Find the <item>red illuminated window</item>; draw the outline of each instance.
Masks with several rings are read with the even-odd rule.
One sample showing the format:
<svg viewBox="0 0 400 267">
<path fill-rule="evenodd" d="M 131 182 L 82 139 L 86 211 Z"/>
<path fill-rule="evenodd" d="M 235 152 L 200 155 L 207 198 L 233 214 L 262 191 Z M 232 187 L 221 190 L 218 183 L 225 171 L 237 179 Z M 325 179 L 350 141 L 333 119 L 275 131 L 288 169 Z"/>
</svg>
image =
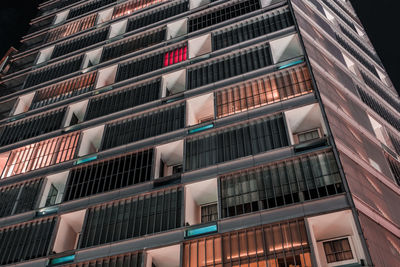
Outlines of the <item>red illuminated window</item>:
<svg viewBox="0 0 400 267">
<path fill-rule="evenodd" d="M 24 147 L 16 149 L 11 152 L 1 178 L 4 178 L 34 170 L 52 165 L 73 159 L 74 157 L 80 134 L 80 132 L 73 133 L 28 145 Z"/>
<path fill-rule="evenodd" d="M 164 60 L 164 67 L 172 65 L 186 60 L 187 58 L 187 47 L 186 45 L 182 47 L 181 47 L 165 53 Z"/>
</svg>

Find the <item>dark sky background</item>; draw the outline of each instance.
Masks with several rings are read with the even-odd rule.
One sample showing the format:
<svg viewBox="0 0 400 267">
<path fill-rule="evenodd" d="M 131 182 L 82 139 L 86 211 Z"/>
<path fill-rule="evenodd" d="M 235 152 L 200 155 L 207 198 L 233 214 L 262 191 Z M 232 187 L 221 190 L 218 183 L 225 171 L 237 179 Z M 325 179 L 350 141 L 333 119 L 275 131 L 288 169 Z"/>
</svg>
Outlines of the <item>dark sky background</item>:
<svg viewBox="0 0 400 267">
<path fill-rule="evenodd" d="M 400 1 L 394 0 L 350 0 L 355 8 L 365 28 L 396 88 L 400 93 L 400 46 L 397 41 L 400 39 L 398 29 L 400 23 L 398 10 L 400 9 Z M 42 0 L 1 0 L 0 15 L 0 59 L 11 45 L 18 47 L 20 38 L 25 34 L 29 27 L 28 23 L 36 14 L 36 7 Z"/>
</svg>

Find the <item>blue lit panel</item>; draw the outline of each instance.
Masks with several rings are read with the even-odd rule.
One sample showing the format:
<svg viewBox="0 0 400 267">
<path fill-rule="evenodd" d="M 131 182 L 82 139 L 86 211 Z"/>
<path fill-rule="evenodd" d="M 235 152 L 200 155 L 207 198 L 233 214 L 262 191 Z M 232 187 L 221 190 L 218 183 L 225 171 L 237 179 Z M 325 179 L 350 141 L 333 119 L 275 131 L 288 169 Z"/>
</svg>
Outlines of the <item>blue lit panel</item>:
<svg viewBox="0 0 400 267">
<path fill-rule="evenodd" d="M 77 160 L 74 165 L 77 165 L 89 162 L 97 159 L 97 155 L 90 157 Z"/>
<path fill-rule="evenodd" d="M 51 259 L 50 262 L 51 265 L 61 264 L 69 262 L 73 262 L 75 258 L 75 255 L 70 255 L 68 256 L 61 257 L 59 258 Z"/>
<path fill-rule="evenodd" d="M 213 225 L 207 226 L 199 228 L 187 230 L 186 233 L 186 237 L 191 237 L 206 234 L 210 233 L 217 232 L 217 225 L 215 224 Z"/>
<path fill-rule="evenodd" d="M 191 134 L 203 131 L 209 129 L 213 128 L 214 126 L 214 124 L 207 124 L 209 125 L 205 125 L 201 127 L 189 130 L 189 134 Z"/>
<path fill-rule="evenodd" d="M 281 66 L 278 68 L 279 70 L 287 68 L 293 66 L 297 65 L 304 62 L 302 59 L 300 60 L 299 60 L 292 62 L 289 63 Z"/>
</svg>

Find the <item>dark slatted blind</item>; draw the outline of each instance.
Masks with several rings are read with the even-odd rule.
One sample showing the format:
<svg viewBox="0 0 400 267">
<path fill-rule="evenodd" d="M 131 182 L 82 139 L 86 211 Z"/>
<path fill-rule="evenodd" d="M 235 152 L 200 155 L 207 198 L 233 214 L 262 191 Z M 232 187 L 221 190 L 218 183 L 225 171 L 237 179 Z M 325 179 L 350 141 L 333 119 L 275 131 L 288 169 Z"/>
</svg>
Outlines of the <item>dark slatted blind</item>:
<svg viewBox="0 0 400 267">
<path fill-rule="evenodd" d="M 0 140 L 0 146 L 2 146 L 10 144 L 44 134 L 61 128 L 64 116 L 66 112 L 66 108 L 61 108 L 61 109 L 38 115 L 38 116 L 22 120 L 5 126 L 2 134 Z"/>
<path fill-rule="evenodd" d="M 187 48 L 186 44 L 174 48 L 170 48 L 165 51 L 159 52 L 156 54 L 148 55 L 142 58 L 136 59 L 119 65 L 115 80 L 117 82 L 121 81 L 141 75 L 161 68 L 166 66 L 178 63 L 182 61 L 186 60 L 186 56 Z M 172 59 L 171 64 L 169 60 L 170 54 Z"/>
<path fill-rule="evenodd" d="M 119 121 L 106 125 L 104 137 L 102 146 L 102 150 L 133 142 L 158 135 L 180 129 L 184 128 L 184 124 L 185 104 L 180 104 L 171 106 L 149 113 L 143 114 L 139 116 Z"/>
<path fill-rule="evenodd" d="M 180 14 L 185 12 L 189 10 L 188 5 L 188 1 L 186 0 L 184 1 L 171 3 L 153 11 L 140 15 L 134 17 L 128 20 L 127 28 L 126 32 L 129 32 L 163 20 Z"/>
<path fill-rule="evenodd" d="M 99 30 L 98 30 L 86 35 L 73 39 L 61 44 L 55 46 L 51 58 L 56 58 L 60 56 L 64 55 L 92 45 L 103 41 L 107 39 L 109 28 L 104 28 Z"/>
<path fill-rule="evenodd" d="M 222 217 L 228 217 L 251 212 L 292 204 L 339 193 L 344 191 L 339 172 L 332 152 L 320 153 L 303 156 L 299 158 L 289 160 L 231 174 L 221 177 L 221 195 Z"/>
<path fill-rule="evenodd" d="M 181 227 L 182 225 L 181 209 L 182 205 L 182 188 L 176 188 L 152 193 L 91 208 L 89 208 L 87 218 L 81 238 L 80 248 L 84 248 L 131 238 L 173 229 Z"/>
<path fill-rule="evenodd" d="M 134 253 L 130 253 L 97 259 L 90 261 L 73 264 L 63 265 L 65 267 L 142 267 L 143 265 L 142 261 L 144 257 L 142 252 L 132 252 Z"/>
<path fill-rule="evenodd" d="M 88 120 L 129 108 L 136 106 L 159 99 L 160 93 L 161 79 L 157 79 L 146 83 L 133 86 L 120 91 L 115 92 L 110 94 L 103 95 L 96 98 L 90 99 L 85 120 Z"/>
<path fill-rule="evenodd" d="M 336 32 L 336 38 L 339 44 L 349 53 L 354 57 L 366 68 L 377 77 L 379 78 L 379 76 L 373 64 L 368 61 L 365 56 L 362 55 L 353 47 L 338 34 Z"/>
<path fill-rule="evenodd" d="M 193 32 L 216 24 L 220 23 L 227 20 L 235 18 L 248 13 L 252 12 L 261 8 L 260 1 L 258 0 L 248 0 L 246 1 L 242 1 L 227 5 L 212 11 L 213 12 L 204 13 L 197 16 L 189 19 L 188 24 L 188 28 L 189 32 Z"/>
<path fill-rule="evenodd" d="M 362 101 L 373 110 L 378 114 L 390 124 L 399 131 L 400 131 L 400 118 L 398 117 L 392 112 L 379 102 L 372 96 L 357 86 L 357 89 L 360 95 Z"/>
<path fill-rule="evenodd" d="M 360 73 L 363 78 L 363 79 L 368 86 L 375 92 L 380 96 L 394 108 L 399 112 L 400 112 L 400 100 L 396 99 L 396 97 L 392 95 L 390 95 L 387 91 L 390 89 L 385 88 L 372 78 L 369 75 L 362 71 L 360 71 Z"/>
<path fill-rule="evenodd" d="M 251 48 L 235 54 L 226 56 L 188 69 L 188 89 L 192 89 L 198 87 L 236 76 L 258 69 L 271 65 L 272 61 L 268 44 L 252 48 Z"/>
<path fill-rule="evenodd" d="M 69 176 L 64 196 L 64 201 L 67 201 L 96 194 L 113 190 L 140 183 L 150 181 L 151 172 L 153 164 L 153 149 L 149 149 L 104 161 L 98 162 L 71 170 Z"/>
<path fill-rule="evenodd" d="M 292 15 L 291 15 L 290 11 L 286 10 L 279 10 L 266 15 L 262 17 L 257 18 L 248 22 L 238 24 L 213 34 L 213 49 L 216 50 L 220 49 L 242 42 L 286 28 L 294 24 Z"/>
<path fill-rule="evenodd" d="M 72 8 L 69 13 L 67 19 L 69 19 L 82 15 L 91 11 L 107 5 L 111 3 L 113 3 L 117 1 L 118 0 L 95 0 L 83 5 L 81 5 L 75 8 Z"/>
<path fill-rule="evenodd" d="M 84 60 L 84 55 L 83 55 L 58 63 L 52 66 L 47 67 L 34 72 L 28 75 L 24 88 L 26 88 L 40 84 L 44 82 L 49 81 L 62 76 L 75 72 L 79 70 L 82 64 L 83 58 Z"/>
<path fill-rule="evenodd" d="M 165 40 L 166 29 L 161 29 L 149 33 L 143 34 L 145 35 L 136 36 L 132 38 L 118 42 L 109 46 L 104 47 L 100 62 L 104 62 L 130 53 L 148 47 L 152 46 L 152 45 L 160 43 Z"/>
<path fill-rule="evenodd" d="M 32 210 L 34 209 L 41 186 L 43 179 L 35 180 L 13 185 L 0 188 L 0 217 L 5 217 L 14 214 L 16 214 Z"/>
<path fill-rule="evenodd" d="M 6 228 L 0 229 L 0 264 L 3 265 L 36 258 L 48 255 L 49 251 L 49 246 L 54 227 L 57 220 L 55 217 L 51 217 L 18 225 L 12 226 Z"/>
<path fill-rule="evenodd" d="M 272 117 L 256 120 L 241 126 L 232 127 L 208 134 L 187 139 L 186 146 L 186 170 L 193 170 L 224 162 L 246 156 L 253 155 L 270 150 L 286 146 L 288 145 L 288 138 L 286 132 L 283 115 L 278 115 Z"/>
</svg>

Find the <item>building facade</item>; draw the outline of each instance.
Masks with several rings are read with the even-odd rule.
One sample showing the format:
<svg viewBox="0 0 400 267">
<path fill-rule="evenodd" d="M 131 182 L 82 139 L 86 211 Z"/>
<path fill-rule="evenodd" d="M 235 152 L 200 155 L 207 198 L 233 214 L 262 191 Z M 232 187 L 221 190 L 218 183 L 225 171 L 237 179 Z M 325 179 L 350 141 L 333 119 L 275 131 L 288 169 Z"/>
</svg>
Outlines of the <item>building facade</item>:
<svg viewBox="0 0 400 267">
<path fill-rule="evenodd" d="M 221 267 L 400 266 L 400 100 L 351 5 L 346 0 L 87 0 L 52 0 L 41 3 L 19 50 L 11 50 L 1 59 L 0 72 L 0 264 L 16 266 L 62 266 Z"/>
</svg>

